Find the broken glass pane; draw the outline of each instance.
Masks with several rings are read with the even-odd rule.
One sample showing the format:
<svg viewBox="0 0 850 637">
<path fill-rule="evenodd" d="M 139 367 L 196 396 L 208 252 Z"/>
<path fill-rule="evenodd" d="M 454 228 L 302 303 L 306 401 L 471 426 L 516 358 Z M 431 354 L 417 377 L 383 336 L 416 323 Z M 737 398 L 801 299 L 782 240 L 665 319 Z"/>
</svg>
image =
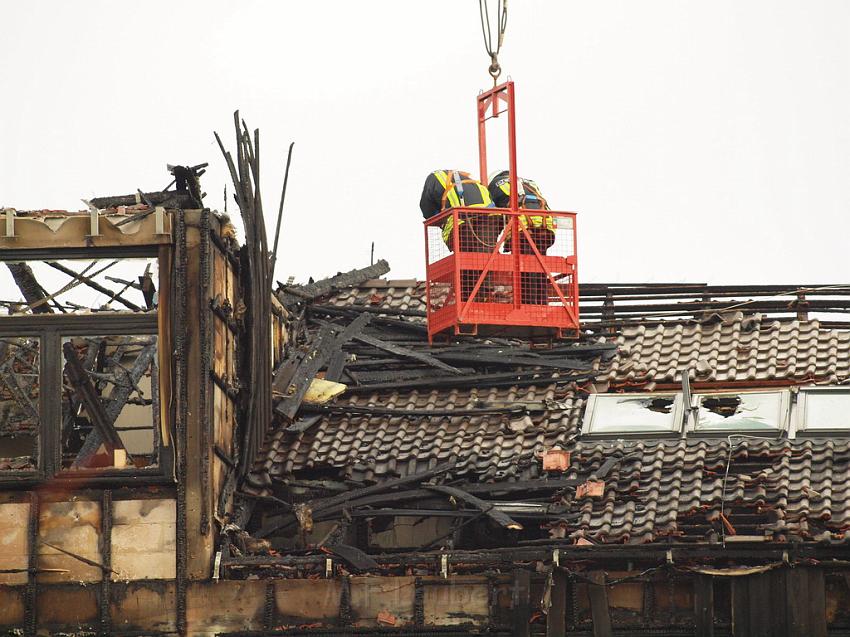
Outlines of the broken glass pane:
<svg viewBox="0 0 850 637">
<path fill-rule="evenodd" d="M 596 395 L 586 433 L 660 432 L 678 430 L 681 418 L 675 394 L 655 395 L 612 395 Z"/>
<path fill-rule="evenodd" d="M 154 309 L 157 305 L 158 263 L 155 257 L 143 258 L 83 259 L 66 260 L 10 262 L 0 263 L 0 288 L 3 292 L 0 302 L 0 314 L 45 313 L 68 313 L 92 311 L 145 311 Z"/>
<path fill-rule="evenodd" d="M 62 467 L 68 469 L 101 467 L 118 468 L 142 468 L 156 464 L 158 436 L 156 421 L 158 412 L 157 339 L 156 335 L 108 335 L 104 336 L 76 336 L 63 338 L 62 345 L 63 366 L 62 411 Z"/>
<path fill-rule="evenodd" d="M 0 337 L 0 471 L 29 471 L 37 469 L 39 427 L 40 423 L 39 392 L 40 340 L 36 337 Z"/>
<path fill-rule="evenodd" d="M 782 414 L 782 394 L 778 392 L 761 392 L 759 393 L 748 393 L 704 395 L 698 397 L 700 407 L 697 426 L 697 430 L 742 430 L 765 429 L 770 430 L 781 429 L 785 426 Z"/>
<path fill-rule="evenodd" d="M 801 428 L 807 430 L 821 430 L 850 429 L 850 391 L 845 390 L 823 391 L 809 391 L 803 390 L 805 401 L 805 409 L 802 419 Z"/>
</svg>

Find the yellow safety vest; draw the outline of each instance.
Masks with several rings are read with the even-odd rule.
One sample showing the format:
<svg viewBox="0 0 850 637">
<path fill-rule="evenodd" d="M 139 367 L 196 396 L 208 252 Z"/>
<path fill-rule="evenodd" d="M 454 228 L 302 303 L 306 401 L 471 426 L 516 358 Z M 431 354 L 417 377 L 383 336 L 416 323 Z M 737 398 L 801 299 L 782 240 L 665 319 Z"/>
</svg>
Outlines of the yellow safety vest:
<svg viewBox="0 0 850 637">
<path fill-rule="evenodd" d="M 529 219 L 533 228 L 538 228 L 545 227 L 546 229 L 554 232 L 555 226 L 553 217 L 546 215 L 520 215 L 519 220 L 523 227 L 528 228 Z M 522 189 L 528 188 L 540 202 L 540 209 L 549 210 L 548 204 L 541 194 L 538 186 L 532 180 L 521 180 Z M 498 186 L 501 191 L 510 198 L 510 181 L 506 180 Z M 524 196 L 519 203 L 519 208 L 525 208 Z"/>
<path fill-rule="evenodd" d="M 444 189 L 442 200 L 441 209 L 464 207 L 492 207 L 492 201 L 488 189 L 479 182 L 470 178 L 468 173 L 463 173 L 459 171 L 448 171 L 438 170 L 433 173 Z M 464 201 L 462 195 L 462 184 L 475 184 L 478 188 L 482 199 L 481 203 L 467 205 Z M 445 243 L 449 243 L 453 226 L 453 216 L 449 216 L 444 223 L 442 230 L 442 237 Z M 458 221 L 458 227 L 466 222 L 461 217 Z M 461 192 L 460 197 L 457 191 L 456 184 L 460 185 Z"/>
</svg>

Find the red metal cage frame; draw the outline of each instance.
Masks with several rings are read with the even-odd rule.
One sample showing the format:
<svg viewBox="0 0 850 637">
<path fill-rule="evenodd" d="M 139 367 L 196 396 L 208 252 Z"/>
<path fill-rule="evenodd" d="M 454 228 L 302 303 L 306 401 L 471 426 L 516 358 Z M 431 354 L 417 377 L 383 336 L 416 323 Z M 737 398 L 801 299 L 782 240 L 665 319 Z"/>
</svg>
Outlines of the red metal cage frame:
<svg viewBox="0 0 850 637">
<path fill-rule="evenodd" d="M 426 294 L 429 342 L 433 342 L 434 335 L 450 329 L 456 334 L 469 333 L 477 334 L 479 326 L 543 328 L 554 332 L 559 337 L 577 334 L 579 327 L 576 214 L 571 212 L 549 211 L 530 211 L 519 208 L 516 163 L 515 91 L 513 82 L 509 81 L 477 95 L 477 108 L 480 176 L 483 184 L 487 185 L 487 148 L 486 121 L 507 112 L 508 153 L 510 188 L 509 208 L 452 208 L 425 221 L 425 237 L 427 281 Z M 484 251 L 462 251 L 458 231 L 452 232 L 448 255 L 437 259 L 429 247 L 429 229 L 440 228 L 451 218 L 455 229 L 459 228 L 463 215 L 500 214 L 503 221 L 496 244 Z M 528 218 L 535 215 L 552 218 L 558 228 L 560 219 L 572 231 L 568 242 L 571 254 L 548 255 L 539 248 L 528 229 Z M 503 276 L 510 274 L 511 303 L 496 303 L 481 299 L 478 294 L 487 278 L 495 273 Z M 531 306 L 523 302 L 522 286 L 525 276 L 536 276 L 544 281 L 545 298 Z M 432 287 L 438 280 L 451 287 L 452 301 L 435 308 Z M 475 281 L 470 293 L 468 282 L 466 299 L 460 296 L 462 272 L 473 272 Z M 502 251 L 511 237 L 527 242 L 527 248 Z"/>
</svg>

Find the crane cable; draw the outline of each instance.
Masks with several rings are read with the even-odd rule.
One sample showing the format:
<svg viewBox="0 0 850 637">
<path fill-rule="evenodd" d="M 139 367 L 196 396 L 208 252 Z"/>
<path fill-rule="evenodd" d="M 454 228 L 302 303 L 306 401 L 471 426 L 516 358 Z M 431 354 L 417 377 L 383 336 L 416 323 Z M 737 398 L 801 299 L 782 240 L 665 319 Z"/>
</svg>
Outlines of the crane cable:
<svg viewBox="0 0 850 637">
<path fill-rule="evenodd" d="M 494 48 L 493 43 L 493 37 L 489 12 L 489 0 L 479 0 L 479 10 L 481 19 L 482 33 L 484 40 L 486 53 L 490 56 L 491 62 L 488 71 L 492 78 L 495 86 L 498 78 L 501 73 L 501 68 L 498 61 L 498 55 L 502 46 L 504 38 L 507 16 L 507 0 L 497 0 L 497 5 L 498 11 L 497 15 L 498 37 Z"/>
</svg>

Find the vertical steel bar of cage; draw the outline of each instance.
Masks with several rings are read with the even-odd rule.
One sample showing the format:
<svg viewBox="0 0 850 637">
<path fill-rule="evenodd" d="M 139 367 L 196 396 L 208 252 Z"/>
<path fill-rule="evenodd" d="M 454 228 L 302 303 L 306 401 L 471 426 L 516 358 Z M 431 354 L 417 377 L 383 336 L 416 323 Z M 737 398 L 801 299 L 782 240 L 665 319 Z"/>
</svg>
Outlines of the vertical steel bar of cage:
<svg viewBox="0 0 850 637">
<path fill-rule="evenodd" d="M 429 345 L 433 343 L 433 339 L 431 311 L 431 292 L 432 270 L 430 258 L 429 241 L 429 233 L 430 225 L 427 219 L 424 225 L 424 239 L 425 245 L 426 267 L 426 310 L 428 337 Z"/>
<path fill-rule="evenodd" d="M 510 222 L 511 244 L 513 267 L 513 296 L 514 306 L 517 310 L 522 307 L 521 256 L 522 251 L 520 246 L 522 238 L 520 232 L 520 225 L 519 216 L 515 208 L 509 215 Z M 512 186 L 511 191 L 513 195 L 514 190 Z"/>
<path fill-rule="evenodd" d="M 567 314 L 577 323 L 577 313 L 564 296 L 563 293 L 549 270 L 546 266 L 542 256 L 532 239 L 526 228 L 520 226 L 520 230 L 525 236 L 525 240 L 528 241 L 533 253 L 549 281 L 552 285 Z"/>
<path fill-rule="evenodd" d="M 505 242 L 508 235 L 507 225 L 501 232 L 492 251 L 489 256 L 479 276 L 470 293 L 468 298 L 464 303 L 459 315 L 459 321 L 464 320 L 470 308 L 471 304 L 476 296 L 492 267 L 492 263 L 498 254 L 501 247 Z"/>
<path fill-rule="evenodd" d="M 452 228 L 452 235 L 451 239 L 453 248 L 453 256 L 454 264 L 453 269 L 455 307 L 454 311 L 456 324 L 454 329 L 458 329 L 457 323 L 461 320 L 460 311 L 462 301 L 461 296 L 462 292 L 461 279 L 461 266 L 462 260 L 460 256 L 460 220 L 458 210 L 454 209 L 451 217 L 453 225 Z"/>
<path fill-rule="evenodd" d="M 477 100 L 478 124 L 479 158 L 480 179 L 482 184 L 487 185 L 487 154 L 486 131 L 486 112 L 490 101 L 496 101 L 491 97 L 487 97 L 488 94 L 480 94 Z"/>
<path fill-rule="evenodd" d="M 579 288 L 577 270 L 578 259 L 577 252 L 577 215 L 573 214 L 571 216 L 572 223 L 573 245 L 573 261 L 571 286 L 572 288 L 572 302 L 574 310 L 574 316 L 577 329 L 580 323 L 579 308 Z"/>
<path fill-rule="evenodd" d="M 511 190 L 510 195 L 510 207 L 513 212 L 518 211 L 518 198 L 517 183 L 518 175 L 517 171 L 516 144 L 515 96 L 514 84 L 511 80 L 504 84 L 505 98 L 507 102 L 508 118 L 508 135 L 509 157 L 510 183 Z"/>
</svg>

